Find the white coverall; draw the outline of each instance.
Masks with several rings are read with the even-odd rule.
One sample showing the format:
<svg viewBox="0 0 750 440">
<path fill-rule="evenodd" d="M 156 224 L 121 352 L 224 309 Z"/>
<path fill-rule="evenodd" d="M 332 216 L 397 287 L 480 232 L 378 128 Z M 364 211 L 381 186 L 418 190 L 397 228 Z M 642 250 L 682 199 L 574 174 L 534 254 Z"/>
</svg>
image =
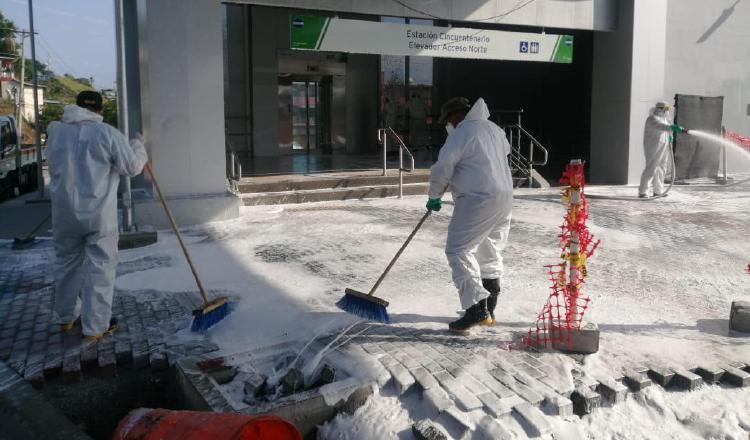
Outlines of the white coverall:
<svg viewBox="0 0 750 440">
<path fill-rule="evenodd" d="M 646 163 L 641 179 L 639 189 L 639 194 L 644 195 L 650 195 L 653 181 L 653 194 L 658 195 L 664 193 L 664 180 L 669 160 L 669 144 L 672 131 L 672 124 L 667 115 L 663 112 L 656 110 L 647 119 L 644 131 L 644 151 Z"/>
<path fill-rule="evenodd" d="M 62 122 L 52 122 L 48 129 L 49 137 L 46 154 L 51 180 L 50 193 L 52 205 L 52 217 L 56 256 L 55 269 L 55 310 L 61 323 L 69 323 L 81 316 L 83 334 L 89 336 L 100 335 L 108 329 L 111 313 L 118 245 L 117 190 L 121 175 L 134 176 L 140 173 L 147 160 L 146 149 L 141 141 L 132 141 L 129 146 L 127 138 L 113 127 L 102 122 L 102 116 L 76 105 L 67 105 L 64 110 Z"/>
<path fill-rule="evenodd" d="M 500 279 L 504 271 L 501 253 L 505 246 L 509 232 L 513 197 L 513 185 L 507 157 L 510 153 L 510 145 L 503 130 L 489 120 L 489 111 L 483 99 L 479 98 L 464 119 L 448 137 L 439 154 L 438 161 L 431 167 L 429 198 L 441 198 L 446 185 L 450 184 L 455 204 L 454 212 L 448 230 L 445 253 L 452 271 L 453 280 L 459 292 L 462 308 L 467 309 L 490 295 L 482 286 L 481 279 Z"/>
</svg>

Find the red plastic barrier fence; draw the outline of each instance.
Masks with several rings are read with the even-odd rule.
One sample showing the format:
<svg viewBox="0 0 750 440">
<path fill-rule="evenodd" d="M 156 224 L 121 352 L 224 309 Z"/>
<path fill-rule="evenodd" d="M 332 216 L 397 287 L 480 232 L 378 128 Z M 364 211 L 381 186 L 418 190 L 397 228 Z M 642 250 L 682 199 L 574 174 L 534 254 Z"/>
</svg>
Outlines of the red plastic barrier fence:
<svg viewBox="0 0 750 440">
<path fill-rule="evenodd" d="M 586 224 L 588 217 L 588 207 L 584 191 L 585 184 L 584 165 L 581 161 L 572 161 L 564 171 L 561 183 L 568 185 L 561 195 L 568 209 L 561 227 L 560 242 L 562 263 L 546 267 L 552 286 L 552 291 L 542 311 L 538 314 L 535 326 L 530 329 L 523 340 L 524 346 L 539 348 L 571 347 L 571 331 L 580 330 L 590 299 L 581 292 L 584 280 L 588 275 L 586 262 L 599 245 L 599 240 L 595 241 Z"/>
<path fill-rule="evenodd" d="M 259 416 L 252 416 L 235 413 L 222 413 L 187 411 L 175 411 L 163 409 L 150 409 L 142 408 L 130 412 L 118 425 L 112 440 L 270 440 L 302 440 L 300 433 L 292 424 L 279 417 L 263 415 Z"/>
</svg>

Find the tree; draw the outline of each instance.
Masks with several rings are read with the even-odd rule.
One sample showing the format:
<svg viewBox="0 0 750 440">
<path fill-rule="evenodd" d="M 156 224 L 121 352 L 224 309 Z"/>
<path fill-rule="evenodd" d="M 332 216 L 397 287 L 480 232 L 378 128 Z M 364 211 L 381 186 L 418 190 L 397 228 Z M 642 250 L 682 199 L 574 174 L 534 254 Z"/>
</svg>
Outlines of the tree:
<svg viewBox="0 0 750 440">
<path fill-rule="evenodd" d="M 47 132 L 47 128 L 50 122 L 54 121 L 61 120 L 63 112 L 64 107 L 63 105 L 47 103 L 43 108 L 40 114 L 39 124 L 42 132 L 45 133 Z"/>
<path fill-rule="evenodd" d="M 117 101 L 113 99 L 103 99 L 103 122 L 107 123 L 117 128 L 118 126 L 118 112 Z"/>
<path fill-rule="evenodd" d="M 5 17 L 0 10 L 0 54 L 8 56 L 17 57 L 19 56 L 19 49 L 16 44 L 16 35 L 14 31 L 17 29 L 15 23 L 9 19 L 5 18 Z"/>
<path fill-rule="evenodd" d="M 37 73 L 37 77 L 40 82 L 47 82 L 54 76 L 54 72 L 45 64 L 37 60 L 35 64 L 36 64 Z M 24 79 L 27 83 L 31 83 L 33 81 L 32 60 L 26 57 L 25 62 L 25 79 Z"/>
</svg>

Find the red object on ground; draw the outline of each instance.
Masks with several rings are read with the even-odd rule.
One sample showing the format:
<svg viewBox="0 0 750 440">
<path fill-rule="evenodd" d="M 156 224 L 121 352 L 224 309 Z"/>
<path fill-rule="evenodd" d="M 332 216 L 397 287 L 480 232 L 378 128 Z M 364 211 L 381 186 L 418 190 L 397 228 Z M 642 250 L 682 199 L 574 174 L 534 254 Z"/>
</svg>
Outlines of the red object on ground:
<svg viewBox="0 0 750 440">
<path fill-rule="evenodd" d="M 561 230 L 560 237 L 561 256 L 564 262 L 556 265 L 546 266 L 552 285 L 552 292 L 542 310 L 538 315 L 535 328 L 530 329 L 522 341 L 526 347 L 543 348 L 552 348 L 567 345 L 570 349 L 572 342 L 570 332 L 580 330 L 584 314 L 591 299 L 580 292 L 587 274 L 586 261 L 594 253 L 600 242 L 596 241 L 586 225 L 588 217 L 588 206 L 584 191 L 585 182 L 584 173 L 584 164 L 580 162 L 567 165 L 560 183 L 568 185 L 562 195 L 568 209 Z"/>
<path fill-rule="evenodd" d="M 750 149 L 750 138 L 741 135 L 725 128 L 724 131 L 724 137 L 729 140 L 737 144 L 746 149 Z"/>
<path fill-rule="evenodd" d="M 235 413 L 221 413 L 190 411 L 175 411 L 163 409 L 153 409 L 141 408 L 130 412 L 118 425 L 113 435 L 113 440 L 303 440 L 295 426 L 280 417 L 266 415 L 252 416 Z"/>
</svg>

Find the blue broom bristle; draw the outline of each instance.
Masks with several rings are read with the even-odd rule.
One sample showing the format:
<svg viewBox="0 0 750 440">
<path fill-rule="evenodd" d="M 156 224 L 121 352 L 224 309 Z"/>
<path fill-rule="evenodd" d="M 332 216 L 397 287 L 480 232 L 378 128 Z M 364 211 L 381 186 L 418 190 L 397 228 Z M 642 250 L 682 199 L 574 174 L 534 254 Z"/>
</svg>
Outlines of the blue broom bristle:
<svg viewBox="0 0 750 440">
<path fill-rule="evenodd" d="M 353 295 L 345 294 L 336 304 L 336 306 L 346 312 L 360 317 L 367 320 L 372 321 L 386 323 L 391 321 L 385 306 L 381 305 Z"/>
<path fill-rule="evenodd" d="M 194 311 L 194 317 L 191 328 L 191 331 L 200 333 L 204 332 L 230 314 L 232 310 L 229 302 L 222 305 L 207 313 L 203 313 L 199 310 Z"/>
</svg>

